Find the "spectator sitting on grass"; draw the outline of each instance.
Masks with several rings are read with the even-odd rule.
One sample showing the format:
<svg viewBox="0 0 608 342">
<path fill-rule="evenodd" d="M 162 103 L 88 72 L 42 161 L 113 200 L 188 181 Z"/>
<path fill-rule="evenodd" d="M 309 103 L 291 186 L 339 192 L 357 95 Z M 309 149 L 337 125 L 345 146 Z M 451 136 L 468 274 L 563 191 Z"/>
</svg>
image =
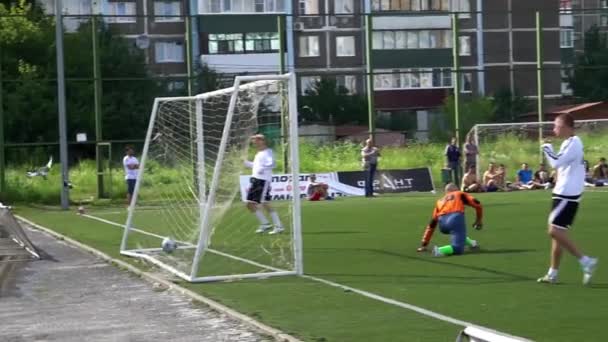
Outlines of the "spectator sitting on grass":
<svg viewBox="0 0 608 342">
<path fill-rule="evenodd" d="M 467 171 L 464 175 L 462 181 L 462 191 L 472 193 L 483 192 L 484 186 L 478 182 L 476 173 L 476 169 L 475 165 L 470 165 Z"/>
<path fill-rule="evenodd" d="M 606 163 L 606 159 L 602 157 L 603 158 L 600 158 L 597 164 L 593 167 L 592 176 L 595 185 L 597 185 L 601 182 L 603 186 L 605 184 L 604 183 L 608 182 L 608 164 Z"/>
<path fill-rule="evenodd" d="M 328 194 L 328 185 L 324 183 L 320 182 L 316 182 L 316 175 L 312 174 L 309 178 L 310 178 L 310 183 L 307 187 L 306 191 L 308 199 L 311 201 L 318 201 L 324 199 L 332 199 Z"/>
<path fill-rule="evenodd" d="M 547 189 L 551 187 L 552 183 L 552 179 L 546 169 L 544 163 L 540 163 L 539 165 L 539 169 L 534 173 L 533 182 L 533 186 L 534 188 L 543 189 L 541 188 Z"/>
<path fill-rule="evenodd" d="M 523 163 L 521 169 L 517 172 L 516 181 L 513 186 L 521 190 L 529 190 L 535 188 L 533 181 L 533 171 L 529 167 L 528 163 Z"/>
<path fill-rule="evenodd" d="M 500 164 L 497 173 L 496 181 L 496 185 L 500 191 L 509 191 L 514 190 L 513 184 L 506 179 L 507 172 L 506 167 L 504 164 Z"/>
<path fill-rule="evenodd" d="M 488 169 L 484 172 L 483 179 L 483 185 L 485 188 L 487 192 L 494 192 L 498 191 L 499 187 L 498 182 L 499 184 L 499 179 L 500 177 L 496 169 L 496 164 L 492 162 L 488 165 Z"/>
</svg>

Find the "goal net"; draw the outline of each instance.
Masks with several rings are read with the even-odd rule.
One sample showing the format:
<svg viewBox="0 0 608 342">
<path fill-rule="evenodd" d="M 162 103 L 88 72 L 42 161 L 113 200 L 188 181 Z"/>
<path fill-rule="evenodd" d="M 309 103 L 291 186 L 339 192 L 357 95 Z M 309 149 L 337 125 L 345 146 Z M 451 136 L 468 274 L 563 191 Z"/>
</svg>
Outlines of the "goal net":
<svg viewBox="0 0 608 342">
<path fill-rule="evenodd" d="M 244 161 L 253 159 L 255 152 L 250 145 L 250 137 L 255 134 L 264 134 L 273 153 L 276 164 L 275 173 L 283 171 L 289 175 L 298 174 L 297 115 L 295 80 L 292 75 L 236 77 L 233 87 L 190 97 L 157 98 L 154 104 L 140 165 L 140 169 L 121 245 L 122 254 L 144 259 L 188 281 L 198 282 L 297 274 L 302 272 L 298 177 L 292 177 L 290 200 L 270 203 L 277 213 L 285 230 L 278 234 L 256 233 L 259 223 L 256 217 L 246 209 L 241 193 L 240 176 L 251 174 L 251 170 L 245 168 Z M 176 241 L 176 250 L 162 249 L 164 239 Z"/>
<path fill-rule="evenodd" d="M 40 259 L 40 255 L 35 246 L 28 237 L 20 224 L 13 215 L 10 208 L 0 203 L 0 262 L 5 261 L 16 261 L 34 259 Z"/>
<path fill-rule="evenodd" d="M 546 163 L 541 152 L 540 145 L 544 139 L 549 139 L 553 145 L 555 150 L 559 150 L 562 141 L 553 135 L 553 122 L 524 122 L 522 123 L 488 124 L 475 125 L 467 135 L 467 139 L 472 136 L 479 150 L 476 161 L 478 179 L 488 167 L 489 163 L 494 163 L 498 166 L 502 165 L 506 167 L 508 179 L 514 179 L 516 173 L 520 168 L 522 163 L 528 163 L 533 171 L 537 170 L 541 162 Z M 582 140 L 585 148 L 585 158 L 592 167 L 600 157 L 604 157 L 604 152 L 608 146 L 608 119 L 599 119 L 597 120 L 579 120 L 575 121 L 576 133 Z"/>
</svg>

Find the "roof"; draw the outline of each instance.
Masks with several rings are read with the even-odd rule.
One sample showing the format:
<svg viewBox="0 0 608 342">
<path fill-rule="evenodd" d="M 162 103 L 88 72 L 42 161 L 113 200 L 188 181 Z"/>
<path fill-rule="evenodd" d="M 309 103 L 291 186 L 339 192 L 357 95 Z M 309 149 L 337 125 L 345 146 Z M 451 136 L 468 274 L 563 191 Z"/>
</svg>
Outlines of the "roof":
<svg viewBox="0 0 608 342">
<path fill-rule="evenodd" d="M 589 103 L 586 103 L 574 105 L 558 106 L 554 107 L 547 111 L 549 113 L 561 114 L 574 112 L 589 108 L 604 103 L 602 102 L 593 102 Z"/>
</svg>

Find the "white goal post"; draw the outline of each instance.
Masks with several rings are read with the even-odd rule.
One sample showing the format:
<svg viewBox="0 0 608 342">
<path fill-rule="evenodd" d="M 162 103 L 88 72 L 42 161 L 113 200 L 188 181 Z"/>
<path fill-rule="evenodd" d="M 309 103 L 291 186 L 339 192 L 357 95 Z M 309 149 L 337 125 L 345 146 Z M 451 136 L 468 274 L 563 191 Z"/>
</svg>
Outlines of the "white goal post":
<svg viewBox="0 0 608 342">
<path fill-rule="evenodd" d="M 540 147 L 541 141 L 546 138 L 553 142 L 555 148 L 559 148 L 560 141 L 554 137 L 552 132 L 553 126 L 553 121 L 547 121 L 537 122 L 522 122 L 487 124 L 477 124 L 467 133 L 467 137 L 472 136 L 479 152 L 476 157 L 476 170 L 478 180 L 489 162 L 503 163 L 512 170 L 523 163 L 533 163 L 540 162 L 543 158 Z M 604 136 L 608 136 L 608 119 L 595 119 L 591 120 L 575 120 L 576 133 L 582 138 L 586 150 L 594 139 L 600 139 Z"/>
<path fill-rule="evenodd" d="M 299 170 L 297 93 L 295 74 L 279 75 L 237 76 L 232 87 L 188 97 L 155 98 L 139 167 L 139 173 L 129 208 L 120 248 L 121 255 L 143 259 L 189 282 L 225 281 L 238 279 L 303 274 L 299 175 Z M 288 174 L 292 175 L 290 200 L 272 206 L 284 224 L 285 232 L 276 235 L 254 234 L 257 223 L 254 215 L 248 213 L 240 196 L 239 176 L 249 171 L 243 168 L 243 160 L 253 157 L 248 145 L 251 134 L 266 133 L 271 148 L 285 152 L 289 166 Z M 177 250 L 166 252 L 161 247 L 161 242 L 165 237 L 177 242 Z"/>
</svg>

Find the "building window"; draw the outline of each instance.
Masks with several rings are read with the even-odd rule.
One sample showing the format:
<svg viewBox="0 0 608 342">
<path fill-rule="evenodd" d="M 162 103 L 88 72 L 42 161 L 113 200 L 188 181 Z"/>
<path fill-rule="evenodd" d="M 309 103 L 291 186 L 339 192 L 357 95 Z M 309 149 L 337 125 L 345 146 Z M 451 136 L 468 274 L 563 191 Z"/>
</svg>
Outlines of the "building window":
<svg viewBox="0 0 608 342">
<path fill-rule="evenodd" d="M 154 1 L 154 6 L 155 22 L 179 22 L 183 20 L 180 16 L 181 16 L 181 6 L 180 2 L 174 1 L 170 2 Z"/>
<path fill-rule="evenodd" d="M 470 0 L 452 0 L 452 6 L 451 11 L 454 12 L 459 12 L 458 17 L 462 19 L 470 18 Z"/>
<path fill-rule="evenodd" d="M 172 81 L 167 84 L 167 87 L 168 91 L 178 91 L 182 90 L 186 88 L 186 83 L 183 81 Z"/>
<path fill-rule="evenodd" d="M 608 26 L 608 15 L 601 15 L 600 18 L 600 26 L 604 27 Z"/>
<path fill-rule="evenodd" d="M 414 49 L 451 48 L 451 30 L 409 30 L 407 31 L 377 31 L 373 32 L 372 39 L 373 49 L 377 50 L 392 49 Z"/>
<path fill-rule="evenodd" d="M 320 56 L 319 45 L 319 36 L 300 36 L 299 39 L 299 57 L 316 57 Z"/>
<path fill-rule="evenodd" d="M 426 11 L 430 10 L 435 11 L 450 11 L 450 0 L 372 0 L 372 9 L 375 11 Z"/>
<path fill-rule="evenodd" d="M 439 88 L 448 88 L 452 87 L 452 71 L 448 68 L 435 68 L 433 69 L 425 68 L 423 69 L 408 69 L 398 70 L 376 71 L 376 75 L 374 77 L 374 85 L 376 90 L 401 89 L 411 89 L 422 88 L 426 89 Z"/>
<path fill-rule="evenodd" d="M 180 63 L 184 62 L 184 50 L 182 42 L 156 42 L 154 46 L 155 46 L 155 61 L 158 63 Z"/>
<path fill-rule="evenodd" d="M 461 73 L 461 88 L 460 92 L 463 93 L 471 93 L 472 91 L 472 73 Z"/>
<path fill-rule="evenodd" d="M 243 34 L 209 34 L 209 54 L 228 54 L 241 53 L 244 51 L 243 46 Z"/>
<path fill-rule="evenodd" d="M 335 14 L 352 14 L 354 11 L 354 1 L 352 0 L 334 0 L 334 10 Z"/>
<path fill-rule="evenodd" d="M 561 78 L 562 76 L 561 83 L 561 93 L 564 95 L 571 95 L 573 94 L 573 90 L 570 86 L 569 80 L 572 75 L 571 74 L 571 70 L 567 69 L 562 69 L 561 72 Z"/>
<path fill-rule="evenodd" d="M 337 36 L 336 39 L 336 56 L 341 57 L 350 57 L 355 56 L 355 40 L 354 36 Z"/>
<path fill-rule="evenodd" d="M 469 56 L 471 55 L 471 51 L 470 36 L 460 36 L 459 39 L 459 56 Z"/>
<path fill-rule="evenodd" d="M 601 0 L 601 5 L 600 3 L 601 8 L 608 8 L 608 0 Z"/>
<path fill-rule="evenodd" d="M 319 12 L 318 4 L 318 0 L 299 0 L 299 13 L 302 15 L 309 15 L 318 14 Z"/>
<path fill-rule="evenodd" d="M 247 33 L 245 37 L 245 50 L 255 52 L 272 52 L 280 50 L 280 45 L 279 40 L 278 33 L 271 32 L 269 33 Z"/>
<path fill-rule="evenodd" d="M 347 90 L 347 94 L 351 95 L 356 93 L 357 92 L 356 85 L 356 76 L 350 75 L 342 75 L 336 77 L 336 82 L 338 87 L 342 87 Z"/>
<path fill-rule="evenodd" d="M 318 82 L 320 82 L 320 77 L 318 76 L 303 76 L 300 78 L 301 90 L 301 94 L 306 96 L 308 92 L 313 91 Z"/>
<path fill-rule="evenodd" d="M 204 13 L 222 13 L 226 12 L 239 13 L 255 13 L 280 12 L 284 10 L 284 0 L 206 0 L 207 5 L 205 8 Z"/>
<path fill-rule="evenodd" d="M 573 35 L 574 31 L 571 29 L 562 29 L 560 32 L 560 47 L 563 48 L 572 48 L 573 46 Z"/>
<path fill-rule="evenodd" d="M 136 17 L 121 17 L 127 15 L 136 15 L 136 2 L 110 2 L 106 4 L 107 10 L 105 14 L 111 16 L 118 16 L 116 17 L 106 17 L 106 21 L 109 23 L 136 23 Z"/>
<path fill-rule="evenodd" d="M 262 12 L 262 13 L 265 12 L 265 0 L 255 0 L 254 8 L 255 12 L 259 13 Z"/>
</svg>

